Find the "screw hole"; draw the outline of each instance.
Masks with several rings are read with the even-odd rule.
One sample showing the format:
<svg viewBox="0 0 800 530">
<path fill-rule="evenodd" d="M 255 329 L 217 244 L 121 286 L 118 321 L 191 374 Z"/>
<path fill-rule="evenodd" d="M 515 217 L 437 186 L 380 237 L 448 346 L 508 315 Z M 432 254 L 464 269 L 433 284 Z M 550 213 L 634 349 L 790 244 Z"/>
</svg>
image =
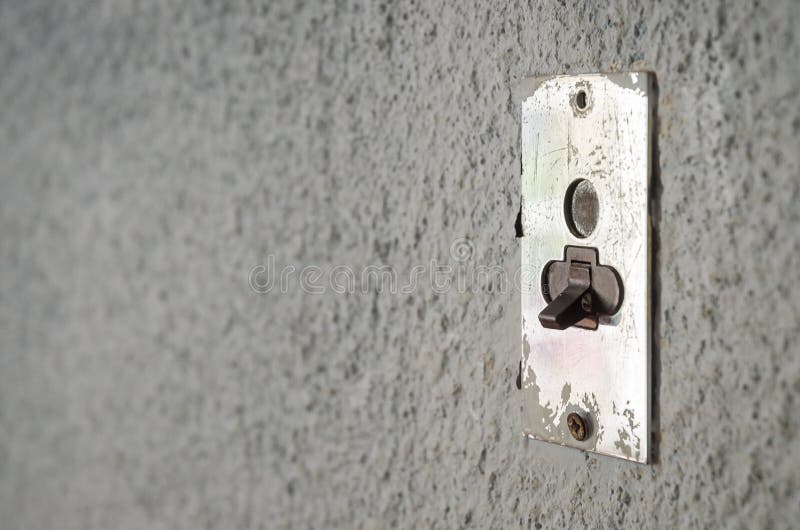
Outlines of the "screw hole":
<svg viewBox="0 0 800 530">
<path fill-rule="evenodd" d="M 587 101 L 587 95 L 585 90 L 581 90 L 576 93 L 575 101 L 577 109 L 581 111 L 586 110 L 588 102 Z"/>
</svg>

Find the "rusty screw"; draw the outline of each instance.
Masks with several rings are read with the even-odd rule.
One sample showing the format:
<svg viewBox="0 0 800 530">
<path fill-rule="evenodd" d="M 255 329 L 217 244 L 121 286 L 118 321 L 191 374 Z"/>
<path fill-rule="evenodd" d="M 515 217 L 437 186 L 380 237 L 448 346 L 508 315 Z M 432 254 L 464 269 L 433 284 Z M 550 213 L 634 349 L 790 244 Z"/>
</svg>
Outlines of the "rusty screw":
<svg viewBox="0 0 800 530">
<path fill-rule="evenodd" d="M 587 423 L 580 414 L 573 412 L 568 415 L 567 420 L 567 426 L 574 439 L 578 441 L 583 441 L 587 438 L 588 427 Z"/>
</svg>

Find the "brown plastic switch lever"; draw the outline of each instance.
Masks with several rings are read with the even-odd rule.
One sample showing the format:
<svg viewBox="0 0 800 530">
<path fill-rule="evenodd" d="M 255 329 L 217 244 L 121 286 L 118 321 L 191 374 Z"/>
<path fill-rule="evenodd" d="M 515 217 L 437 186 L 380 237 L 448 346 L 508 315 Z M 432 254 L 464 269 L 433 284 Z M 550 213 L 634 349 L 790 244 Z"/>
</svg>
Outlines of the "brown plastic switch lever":
<svg viewBox="0 0 800 530">
<path fill-rule="evenodd" d="M 586 247 L 566 246 L 563 260 L 549 262 L 545 268 L 542 280 L 542 292 L 548 304 L 538 317 L 543 327 L 561 330 L 574 326 L 589 329 L 597 329 L 600 316 L 610 316 L 616 313 L 621 305 L 623 289 L 622 283 L 616 271 L 610 266 L 599 265 L 597 249 Z"/>
</svg>

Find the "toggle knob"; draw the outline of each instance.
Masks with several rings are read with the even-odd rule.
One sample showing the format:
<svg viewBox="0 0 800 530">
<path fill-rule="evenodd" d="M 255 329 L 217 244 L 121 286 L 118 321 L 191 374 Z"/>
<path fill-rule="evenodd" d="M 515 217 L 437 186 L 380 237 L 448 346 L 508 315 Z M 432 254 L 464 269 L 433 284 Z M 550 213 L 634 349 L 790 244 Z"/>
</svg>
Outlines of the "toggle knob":
<svg viewBox="0 0 800 530">
<path fill-rule="evenodd" d="M 564 252 L 564 259 L 549 262 L 543 271 L 542 284 L 542 293 L 548 305 L 539 315 L 540 322 L 544 328 L 563 330 L 575 326 L 587 329 L 597 329 L 600 316 L 613 316 L 620 308 L 623 296 L 623 284 L 616 270 L 609 266 L 599 264 L 597 249 L 588 247 L 566 246 Z"/>
</svg>

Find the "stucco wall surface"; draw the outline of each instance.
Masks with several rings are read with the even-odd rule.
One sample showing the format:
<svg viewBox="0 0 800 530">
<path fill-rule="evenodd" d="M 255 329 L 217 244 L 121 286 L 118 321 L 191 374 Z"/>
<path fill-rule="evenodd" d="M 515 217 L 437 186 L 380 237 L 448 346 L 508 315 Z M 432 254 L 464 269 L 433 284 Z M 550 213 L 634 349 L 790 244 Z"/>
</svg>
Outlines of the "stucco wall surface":
<svg viewBox="0 0 800 530">
<path fill-rule="evenodd" d="M 795 1 L 513 2 L 413 1 L 393 3 L 272 1 L 208 2 L 10 0 L 0 3 L 0 523 L 3 529 L 346 528 L 791 528 L 800 521 L 800 236 L 800 3 Z M 488 282 L 471 292 L 438 289 L 425 280 L 406 292 L 367 285 L 351 293 L 306 293 L 294 275 L 284 288 L 261 294 L 250 287 L 251 270 L 274 259 L 275 268 L 392 266 L 403 280 L 418 266 L 452 262 L 455 248 L 475 264 L 497 265 L 512 275 L 521 261 L 513 224 L 519 205 L 519 113 L 513 90 L 528 75 L 650 69 L 658 76 L 659 135 L 657 356 L 659 449 L 655 465 L 642 466 L 523 440 L 515 379 L 520 352 L 520 293 Z"/>
</svg>

